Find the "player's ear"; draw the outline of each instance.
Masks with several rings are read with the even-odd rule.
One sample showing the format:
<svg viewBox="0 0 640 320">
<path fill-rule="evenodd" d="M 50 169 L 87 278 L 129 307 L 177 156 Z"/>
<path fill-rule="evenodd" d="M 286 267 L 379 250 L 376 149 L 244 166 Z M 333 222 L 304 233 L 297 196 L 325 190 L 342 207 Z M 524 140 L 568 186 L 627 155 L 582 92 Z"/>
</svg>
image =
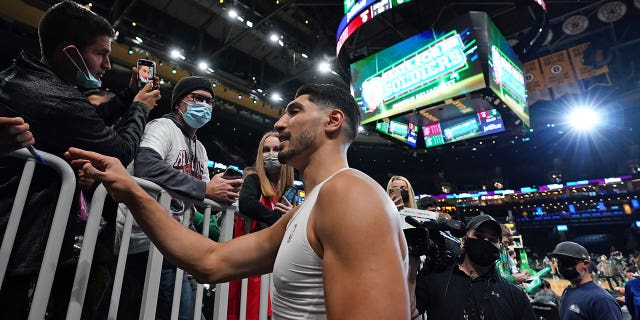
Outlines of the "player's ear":
<svg viewBox="0 0 640 320">
<path fill-rule="evenodd" d="M 327 118 L 328 116 L 328 120 L 325 129 L 328 133 L 332 134 L 338 132 L 340 132 L 340 130 L 344 124 L 345 116 L 343 112 L 341 110 L 337 109 L 331 109 L 328 113 Z"/>
</svg>

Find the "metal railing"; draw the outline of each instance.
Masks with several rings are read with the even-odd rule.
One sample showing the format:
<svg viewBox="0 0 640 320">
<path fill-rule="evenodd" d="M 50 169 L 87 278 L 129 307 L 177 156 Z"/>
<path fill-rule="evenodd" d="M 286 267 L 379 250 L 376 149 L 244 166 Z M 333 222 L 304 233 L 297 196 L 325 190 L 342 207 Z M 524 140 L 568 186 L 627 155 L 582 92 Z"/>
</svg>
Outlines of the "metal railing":
<svg viewBox="0 0 640 320">
<path fill-rule="evenodd" d="M 28 320 L 34 320 L 44 319 L 51 291 L 65 231 L 73 199 L 76 183 L 74 172 L 66 161 L 54 155 L 44 152 L 39 152 L 45 161 L 45 165 L 56 171 L 61 178 L 61 186 L 44 254 L 29 313 Z M 0 249 L 0 289 L 3 282 L 23 211 L 35 168 L 36 162 L 26 148 L 12 152 L 10 156 L 26 160 L 25 164 L 15 197 L 10 216 Z"/>
<path fill-rule="evenodd" d="M 30 320 L 43 319 L 45 315 L 67 220 L 70 212 L 76 183 L 74 172 L 65 160 L 44 152 L 40 152 L 44 158 L 46 165 L 53 168 L 62 178 L 62 185 L 49 236 L 29 315 Z M 106 198 L 108 194 L 103 185 L 99 185 L 93 195 L 84 234 L 66 317 L 69 320 L 80 319 L 87 290 L 93 257 L 100 227 L 100 221 Z M 146 191 L 157 199 L 163 208 L 168 211 L 172 197 L 184 201 L 187 209 L 184 214 L 183 223 L 188 225 L 194 204 L 204 207 L 204 220 L 202 233 L 206 238 L 209 233 L 209 222 L 213 211 L 221 211 L 220 222 L 220 242 L 230 241 L 233 237 L 234 217 L 237 215 L 246 219 L 245 226 L 250 225 L 250 219 L 238 214 L 236 206 L 222 205 L 210 200 L 194 201 L 168 192 L 156 184 L 146 180 L 135 178 L 137 183 Z M 28 151 L 21 149 L 9 155 L 26 161 L 10 217 L 0 250 L 0 289 L 4 277 L 35 167 L 35 162 Z M 159 288 L 163 257 L 159 250 L 151 243 L 149 249 L 145 281 L 139 319 L 154 319 Z M 116 319 L 133 222 L 132 214 L 127 214 L 122 235 L 107 319 Z M 227 313 L 229 286 L 229 282 L 216 284 L 212 319 L 217 320 L 226 320 Z M 261 280 L 259 319 L 266 320 L 269 290 L 272 284 L 271 275 L 262 275 Z M 177 268 L 171 313 L 171 319 L 177 319 L 184 272 Z M 199 320 L 202 313 L 203 284 L 198 284 L 196 290 L 194 320 Z M 246 320 L 247 279 L 242 279 L 240 320 Z"/>
</svg>

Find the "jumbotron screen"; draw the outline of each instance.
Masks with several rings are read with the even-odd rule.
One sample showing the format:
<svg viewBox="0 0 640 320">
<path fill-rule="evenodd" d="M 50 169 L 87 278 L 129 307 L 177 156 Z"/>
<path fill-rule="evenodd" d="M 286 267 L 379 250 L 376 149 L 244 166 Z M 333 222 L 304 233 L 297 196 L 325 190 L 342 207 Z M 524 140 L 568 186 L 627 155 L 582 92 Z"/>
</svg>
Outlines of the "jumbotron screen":
<svg viewBox="0 0 640 320">
<path fill-rule="evenodd" d="M 423 127 L 423 135 L 425 142 L 427 148 L 481 136 L 489 135 L 505 131 L 504 125 L 500 113 L 494 109 L 490 109 L 475 114 L 441 122 L 437 122 Z"/>
<path fill-rule="evenodd" d="M 471 28 L 465 28 L 444 33 L 428 30 L 354 63 L 351 66 L 351 90 L 361 109 L 363 124 L 392 116 L 468 93 L 485 87 L 485 80 L 479 56 L 477 40 Z"/>
</svg>

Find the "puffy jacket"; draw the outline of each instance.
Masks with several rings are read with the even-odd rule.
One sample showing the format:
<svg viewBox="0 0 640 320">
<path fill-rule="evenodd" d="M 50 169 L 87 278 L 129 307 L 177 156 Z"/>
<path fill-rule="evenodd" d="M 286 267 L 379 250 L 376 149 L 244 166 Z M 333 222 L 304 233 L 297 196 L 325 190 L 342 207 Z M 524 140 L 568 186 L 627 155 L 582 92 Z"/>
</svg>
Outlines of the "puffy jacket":
<svg viewBox="0 0 640 320">
<path fill-rule="evenodd" d="M 83 94 L 71 83 L 65 81 L 55 74 L 53 70 L 26 52 L 21 52 L 14 65 L 0 73 L 0 116 L 10 117 L 21 116 L 30 125 L 30 129 L 36 140 L 35 148 L 61 157 L 69 147 L 78 147 L 118 158 L 125 165 L 133 160 L 142 136 L 149 111 L 145 105 L 139 102 L 131 103 L 133 95 L 125 91 L 119 94 L 108 102 L 96 107 L 90 104 Z M 48 167 L 37 165 L 10 260 L 7 275 L 30 274 L 37 272 L 42 259 L 60 187 L 60 180 L 56 173 Z M 24 162 L 10 157 L 0 158 L 0 235 L 4 234 L 17 188 Z M 69 258 L 72 251 L 72 236 L 68 228 L 59 261 Z M 114 128 L 109 127 L 119 117 L 123 117 Z M 73 223 L 75 219 L 71 217 L 69 224 Z M 76 212 L 76 208 L 72 208 L 72 212 Z"/>
</svg>

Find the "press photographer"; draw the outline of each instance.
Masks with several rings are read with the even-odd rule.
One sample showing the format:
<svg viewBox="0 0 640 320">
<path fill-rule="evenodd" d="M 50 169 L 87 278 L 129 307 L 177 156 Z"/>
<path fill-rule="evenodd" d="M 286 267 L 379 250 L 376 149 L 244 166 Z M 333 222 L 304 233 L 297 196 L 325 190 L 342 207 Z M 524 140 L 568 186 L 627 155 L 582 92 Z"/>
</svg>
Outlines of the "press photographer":
<svg viewBox="0 0 640 320">
<path fill-rule="evenodd" d="M 502 232 L 499 224 L 490 215 L 479 215 L 470 220 L 467 226 L 466 233 L 462 239 L 462 253 L 458 261 L 442 271 L 429 270 L 423 269 L 417 277 L 416 290 L 416 306 L 420 314 L 426 312 L 428 320 L 451 319 L 487 320 L 516 319 L 536 319 L 534 312 L 527 297 L 520 289 L 506 281 L 496 272 L 495 263 L 499 256 L 499 248 Z"/>
</svg>

